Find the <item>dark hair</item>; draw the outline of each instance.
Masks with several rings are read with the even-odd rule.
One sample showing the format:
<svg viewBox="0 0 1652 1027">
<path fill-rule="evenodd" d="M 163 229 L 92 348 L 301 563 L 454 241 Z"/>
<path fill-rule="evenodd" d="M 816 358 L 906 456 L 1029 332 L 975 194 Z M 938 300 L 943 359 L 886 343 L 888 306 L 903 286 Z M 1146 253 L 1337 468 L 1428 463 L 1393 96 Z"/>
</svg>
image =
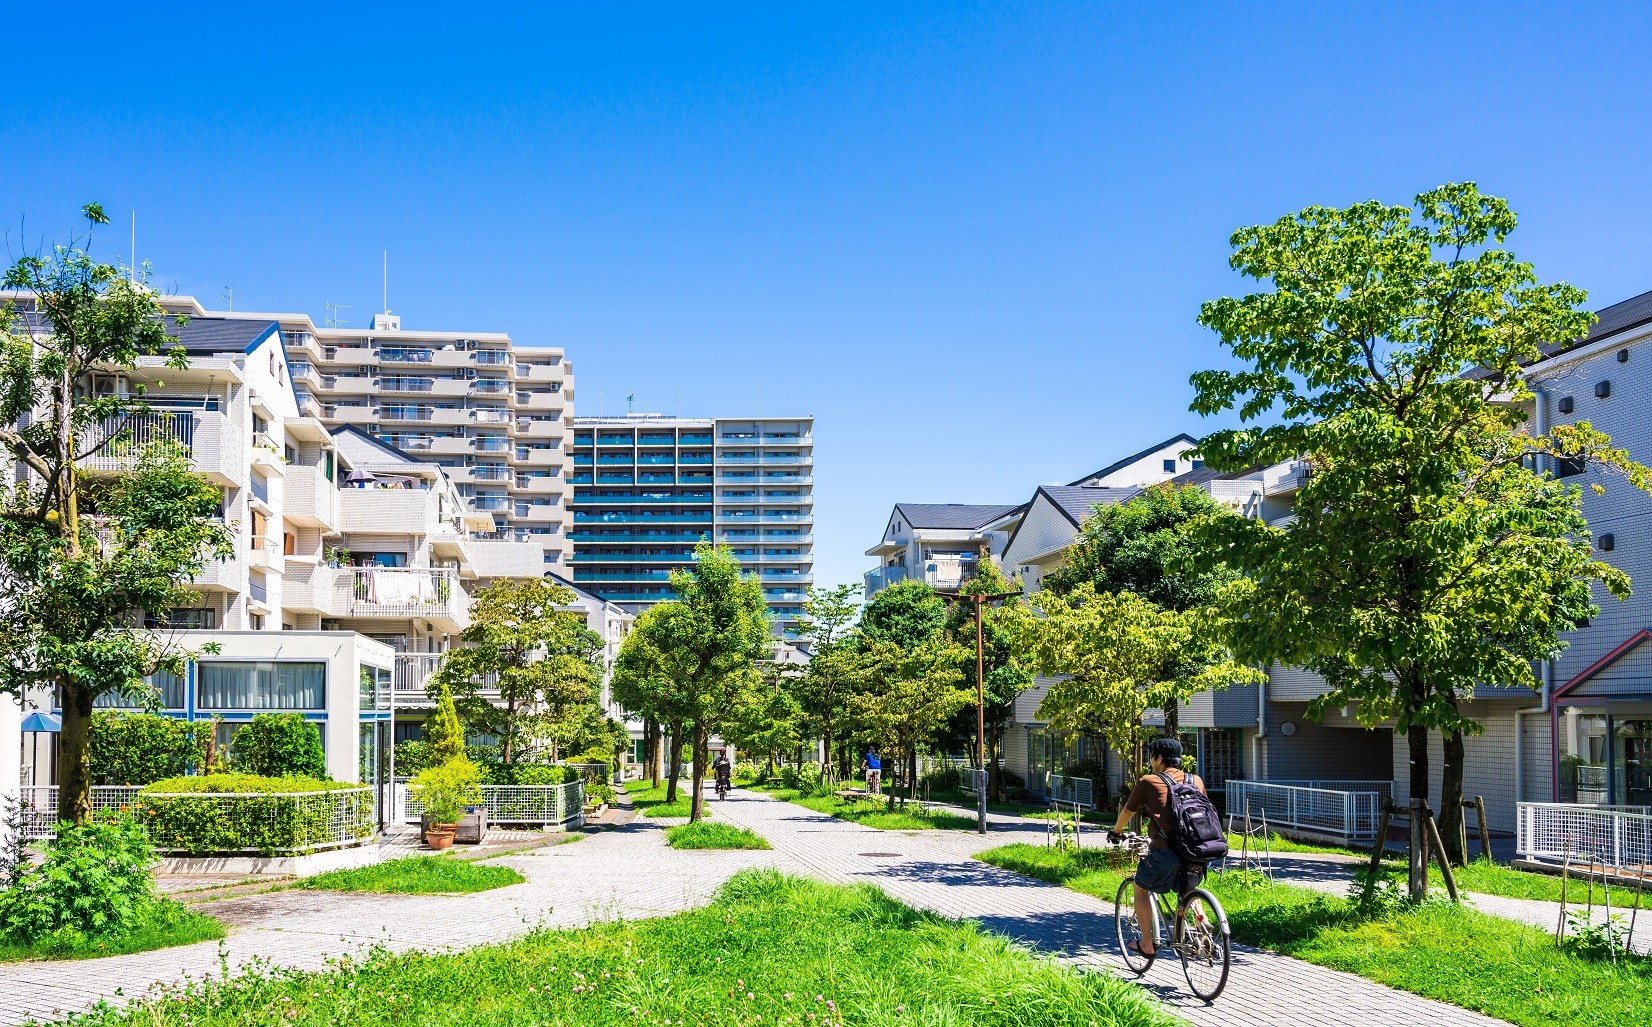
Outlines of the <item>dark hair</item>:
<svg viewBox="0 0 1652 1027">
<path fill-rule="evenodd" d="M 1156 757 L 1162 758 L 1167 765 L 1179 767 L 1183 753 L 1183 747 L 1178 739 L 1167 737 L 1162 737 L 1154 740 L 1147 745 L 1146 749 L 1149 759 Z"/>
</svg>

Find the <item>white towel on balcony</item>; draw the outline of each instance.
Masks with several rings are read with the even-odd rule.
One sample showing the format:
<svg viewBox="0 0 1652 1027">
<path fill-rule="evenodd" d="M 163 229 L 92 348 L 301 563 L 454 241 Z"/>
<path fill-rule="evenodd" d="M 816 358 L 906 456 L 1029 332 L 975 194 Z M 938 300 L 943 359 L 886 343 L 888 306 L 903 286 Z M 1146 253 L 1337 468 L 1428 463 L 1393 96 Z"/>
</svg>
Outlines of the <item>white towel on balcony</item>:
<svg viewBox="0 0 1652 1027">
<path fill-rule="evenodd" d="M 385 605 L 429 605 L 435 601 L 436 591 L 429 573 L 421 571 L 414 572 L 382 570 L 370 572 L 369 581 L 369 600 L 375 603 Z"/>
</svg>

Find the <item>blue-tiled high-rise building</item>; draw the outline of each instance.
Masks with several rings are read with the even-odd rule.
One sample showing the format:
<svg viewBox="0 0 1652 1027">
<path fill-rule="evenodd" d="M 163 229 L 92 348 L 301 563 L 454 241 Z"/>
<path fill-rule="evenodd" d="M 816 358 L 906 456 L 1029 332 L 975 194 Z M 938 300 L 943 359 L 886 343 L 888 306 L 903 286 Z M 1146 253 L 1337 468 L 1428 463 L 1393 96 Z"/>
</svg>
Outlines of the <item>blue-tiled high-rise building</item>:
<svg viewBox="0 0 1652 1027">
<path fill-rule="evenodd" d="M 710 538 L 731 549 L 749 571 L 759 577 L 779 632 L 795 633 L 805 587 L 812 583 L 812 418 L 686 418 L 635 414 L 611 417 L 576 417 L 571 457 L 573 578 L 583 589 L 632 611 L 674 597 L 669 581 L 670 569 L 691 565 L 694 545 Z"/>
</svg>

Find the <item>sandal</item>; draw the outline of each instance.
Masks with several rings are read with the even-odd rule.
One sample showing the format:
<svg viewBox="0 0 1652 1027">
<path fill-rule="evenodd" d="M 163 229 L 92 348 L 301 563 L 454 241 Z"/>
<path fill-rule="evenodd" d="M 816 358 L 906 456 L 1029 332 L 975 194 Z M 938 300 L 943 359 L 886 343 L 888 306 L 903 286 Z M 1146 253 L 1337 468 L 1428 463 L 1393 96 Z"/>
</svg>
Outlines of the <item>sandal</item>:
<svg viewBox="0 0 1652 1027">
<path fill-rule="evenodd" d="M 1153 952 L 1144 951 L 1137 942 L 1132 941 L 1128 943 L 1126 947 L 1128 951 L 1145 959 L 1156 959 L 1156 948 Z"/>
</svg>

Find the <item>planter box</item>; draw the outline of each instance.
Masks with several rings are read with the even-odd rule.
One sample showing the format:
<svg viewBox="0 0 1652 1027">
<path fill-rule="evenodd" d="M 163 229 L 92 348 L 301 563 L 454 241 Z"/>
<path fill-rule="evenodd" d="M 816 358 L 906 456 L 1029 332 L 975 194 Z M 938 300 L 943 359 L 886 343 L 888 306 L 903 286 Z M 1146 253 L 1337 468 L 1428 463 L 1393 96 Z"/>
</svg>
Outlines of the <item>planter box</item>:
<svg viewBox="0 0 1652 1027">
<path fill-rule="evenodd" d="M 487 815 L 485 810 L 477 810 L 472 812 L 467 812 L 458 823 L 455 838 L 456 844 L 481 844 L 487 832 Z"/>
</svg>

